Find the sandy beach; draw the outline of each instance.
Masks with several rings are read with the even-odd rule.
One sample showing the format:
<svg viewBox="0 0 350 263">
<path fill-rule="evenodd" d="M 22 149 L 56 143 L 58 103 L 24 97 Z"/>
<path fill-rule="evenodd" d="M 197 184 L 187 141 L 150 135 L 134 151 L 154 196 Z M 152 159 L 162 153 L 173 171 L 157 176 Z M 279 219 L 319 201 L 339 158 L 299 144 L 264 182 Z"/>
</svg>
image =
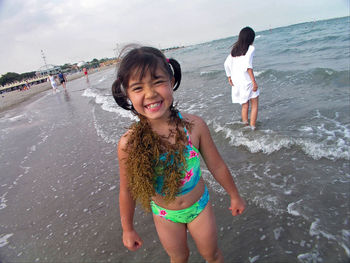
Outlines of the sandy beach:
<svg viewBox="0 0 350 263">
<path fill-rule="evenodd" d="M 28 100 L 36 95 L 52 88 L 50 82 L 41 83 L 36 85 L 32 85 L 29 90 L 22 90 L 24 91 L 17 90 L 0 94 L 0 112 L 5 110 L 11 108 L 20 103 Z M 84 72 L 76 72 L 78 73 L 71 74 L 66 76 L 67 80 L 67 84 L 68 86 L 70 81 L 84 77 Z M 97 72 L 104 71 L 116 67 L 113 63 L 112 65 L 106 66 L 101 68 L 89 70 L 88 76 L 89 76 Z M 62 89 L 62 85 L 59 85 L 60 89 Z"/>
<path fill-rule="evenodd" d="M 25 101 L 29 99 L 35 95 L 44 91 L 52 88 L 49 82 L 44 82 L 46 83 L 41 83 L 36 85 L 32 85 L 29 90 L 22 90 L 24 91 L 17 90 L 0 94 L 0 112 L 7 109 L 12 107 L 17 104 Z M 80 72 L 67 76 L 67 83 L 75 79 L 83 77 L 85 75 L 81 72 Z"/>
</svg>

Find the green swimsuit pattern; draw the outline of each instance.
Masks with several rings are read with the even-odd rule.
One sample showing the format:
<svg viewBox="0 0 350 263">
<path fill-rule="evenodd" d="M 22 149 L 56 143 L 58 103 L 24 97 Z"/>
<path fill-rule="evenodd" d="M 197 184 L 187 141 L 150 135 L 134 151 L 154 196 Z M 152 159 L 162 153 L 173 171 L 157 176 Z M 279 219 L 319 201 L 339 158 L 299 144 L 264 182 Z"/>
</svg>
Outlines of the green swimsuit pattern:
<svg viewBox="0 0 350 263">
<path fill-rule="evenodd" d="M 186 148 L 185 156 L 187 168 L 182 177 L 181 181 L 182 185 L 179 190 L 178 196 L 183 195 L 191 191 L 198 183 L 201 176 L 200 163 L 199 151 L 193 146 L 190 138 L 189 133 L 184 126 L 184 130 L 187 136 L 188 140 L 188 144 Z M 189 207 L 181 210 L 173 210 L 165 209 L 159 206 L 153 201 L 151 201 L 151 208 L 153 213 L 164 218 L 173 222 L 180 223 L 188 223 L 198 216 L 200 212 L 204 209 L 209 200 L 209 192 L 206 186 L 203 196 L 195 203 Z M 164 182 L 164 175 L 162 175 L 163 167 L 156 167 L 155 189 L 158 194 L 163 195 L 162 190 Z M 165 159 L 165 153 L 159 159 Z M 182 117 L 179 112 L 179 116 L 182 120 Z"/>
</svg>

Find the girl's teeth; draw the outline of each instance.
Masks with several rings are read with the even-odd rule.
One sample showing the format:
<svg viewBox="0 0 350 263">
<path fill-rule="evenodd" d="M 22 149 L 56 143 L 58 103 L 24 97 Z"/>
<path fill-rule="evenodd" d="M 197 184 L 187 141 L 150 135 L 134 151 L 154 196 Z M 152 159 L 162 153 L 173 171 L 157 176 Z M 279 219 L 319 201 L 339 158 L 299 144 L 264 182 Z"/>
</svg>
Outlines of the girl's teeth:
<svg viewBox="0 0 350 263">
<path fill-rule="evenodd" d="M 152 104 L 147 107 L 151 109 L 157 107 L 161 104 L 159 103 L 155 103 L 157 104 Z"/>
</svg>

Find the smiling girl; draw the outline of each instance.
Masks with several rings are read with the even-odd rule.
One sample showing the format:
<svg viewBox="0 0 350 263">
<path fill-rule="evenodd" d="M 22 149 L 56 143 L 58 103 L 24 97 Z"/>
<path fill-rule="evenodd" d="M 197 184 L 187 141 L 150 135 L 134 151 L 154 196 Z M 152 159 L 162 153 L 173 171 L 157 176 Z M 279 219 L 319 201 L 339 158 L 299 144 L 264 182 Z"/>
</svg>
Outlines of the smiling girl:
<svg viewBox="0 0 350 263">
<path fill-rule="evenodd" d="M 181 80 L 181 69 L 179 63 L 174 59 L 166 59 L 162 52 L 152 47 L 136 47 L 123 54 L 118 67 L 117 78 L 112 86 L 113 96 L 119 106 L 132 112 L 139 118 L 120 139 L 118 146 L 118 154 L 120 174 L 120 188 L 119 197 L 121 224 L 123 231 L 123 243 L 128 249 L 133 251 L 139 249 L 142 245 L 143 241 L 134 229 L 133 220 L 136 202 L 140 203 L 146 211 L 152 211 L 154 221 L 158 235 L 163 246 L 170 258 L 171 262 L 187 262 L 189 255 L 189 251 L 187 243 L 187 229 L 192 236 L 201 255 L 209 262 L 223 262 L 223 258 L 217 244 L 217 233 L 213 209 L 209 199 L 209 192 L 201 175 L 200 160 L 201 155 L 209 170 L 217 181 L 223 186 L 230 198 L 230 209 L 233 216 L 241 214 L 245 208 L 245 203 L 239 194 L 229 170 L 220 155 L 212 139 L 207 125 L 200 117 L 190 114 L 180 113 L 174 106 L 173 92 L 179 87 Z"/>
</svg>

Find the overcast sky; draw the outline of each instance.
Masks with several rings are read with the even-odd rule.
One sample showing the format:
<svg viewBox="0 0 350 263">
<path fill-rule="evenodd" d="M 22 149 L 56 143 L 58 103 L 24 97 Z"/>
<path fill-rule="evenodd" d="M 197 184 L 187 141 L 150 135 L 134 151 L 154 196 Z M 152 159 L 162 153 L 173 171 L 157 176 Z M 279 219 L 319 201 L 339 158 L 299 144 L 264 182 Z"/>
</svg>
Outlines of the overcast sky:
<svg viewBox="0 0 350 263">
<path fill-rule="evenodd" d="M 47 63 L 58 65 L 83 61 L 89 61 L 95 58 L 112 57 L 117 44 L 121 45 L 126 43 L 135 42 L 162 48 L 180 45 L 190 45 L 237 35 L 241 28 L 248 25 L 257 31 L 304 22 L 345 16 L 349 15 L 349 0 L 247 0 L 241 1 L 233 0 L 62 0 L 0 0 L 0 75 L 10 71 L 20 73 L 37 70 L 44 64 L 41 54 L 42 49 L 45 53 Z"/>
</svg>

